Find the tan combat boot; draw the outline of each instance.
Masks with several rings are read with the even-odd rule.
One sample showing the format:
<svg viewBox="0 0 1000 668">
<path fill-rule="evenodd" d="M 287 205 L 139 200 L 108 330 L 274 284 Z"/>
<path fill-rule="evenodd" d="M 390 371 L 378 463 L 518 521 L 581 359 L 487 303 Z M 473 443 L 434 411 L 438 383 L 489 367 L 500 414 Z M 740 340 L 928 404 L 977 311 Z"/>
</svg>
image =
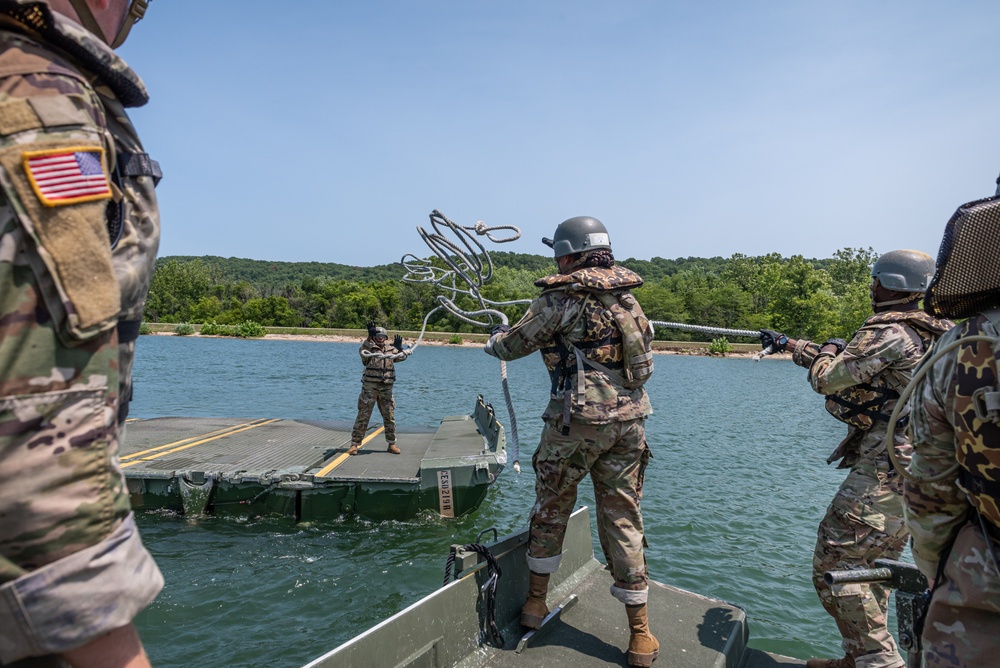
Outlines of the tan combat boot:
<svg viewBox="0 0 1000 668">
<path fill-rule="evenodd" d="M 659 643 L 649 630 L 648 619 L 648 608 L 646 604 L 639 605 L 626 605 L 626 612 L 631 633 L 627 655 L 628 665 L 633 666 L 649 667 L 658 656 Z"/>
<path fill-rule="evenodd" d="M 400 454 L 401 452 L 399 448 L 397 447 L 395 443 L 389 443 L 386 451 L 392 454 Z"/>
<path fill-rule="evenodd" d="M 550 613 L 545 602 L 550 575 L 536 573 L 529 570 L 529 587 L 528 596 L 521 612 L 521 624 L 526 627 L 534 629 L 540 628 L 542 621 Z"/>
<path fill-rule="evenodd" d="M 358 454 L 359 446 L 354 444 L 352 444 L 349 448 L 347 452 L 348 455 L 356 455 Z"/>
<path fill-rule="evenodd" d="M 855 662 L 853 657 L 849 656 L 845 656 L 839 659 L 823 659 L 815 658 L 809 659 L 806 663 L 806 668 L 855 668 Z"/>
</svg>

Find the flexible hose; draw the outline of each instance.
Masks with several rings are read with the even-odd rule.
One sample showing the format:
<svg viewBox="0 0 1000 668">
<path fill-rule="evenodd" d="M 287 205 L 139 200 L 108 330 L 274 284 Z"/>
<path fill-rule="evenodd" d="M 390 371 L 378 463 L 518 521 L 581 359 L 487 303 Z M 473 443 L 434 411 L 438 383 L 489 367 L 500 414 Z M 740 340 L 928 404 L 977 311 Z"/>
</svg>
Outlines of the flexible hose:
<svg viewBox="0 0 1000 668">
<path fill-rule="evenodd" d="M 927 483 L 939 481 L 954 474 L 961 465 L 957 462 L 944 471 L 936 475 L 919 478 L 911 474 L 900 461 L 895 451 L 894 442 L 895 427 L 900 413 L 905 406 L 916 385 L 939 360 L 947 353 L 965 343 L 979 341 L 990 343 L 994 346 L 998 344 L 998 340 L 984 335 L 972 335 L 951 342 L 941 349 L 934 351 L 930 358 L 926 358 L 920 365 L 907 385 L 901 393 L 887 424 L 887 435 L 883 444 L 886 448 L 891 462 L 896 471 L 907 480 L 917 483 Z"/>
</svg>

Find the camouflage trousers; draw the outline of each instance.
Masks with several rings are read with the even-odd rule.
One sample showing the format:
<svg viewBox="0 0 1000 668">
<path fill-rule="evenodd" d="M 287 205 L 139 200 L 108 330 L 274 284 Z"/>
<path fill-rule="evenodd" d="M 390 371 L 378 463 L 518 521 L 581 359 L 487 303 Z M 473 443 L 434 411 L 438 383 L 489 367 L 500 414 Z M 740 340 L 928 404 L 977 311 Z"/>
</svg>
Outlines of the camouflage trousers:
<svg viewBox="0 0 1000 668">
<path fill-rule="evenodd" d="M 395 405 L 393 394 L 393 385 L 384 383 L 363 383 L 361 392 L 358 399 L 358 414 L 352 430 L 351 445 L 360 445 L 367 431 L 371 415 L 376 404 L 382 417 L 386 442 L 392 444 L 396 442 L 396 429 L 394 413 Z"/>
<path fill-rule="evenodd" d="M 879 584 L 852 584 L 827 585 L 822 578 L 826 571 L 871 568 L 877 558 L 899 559 L 908 537 L 902 518 L 902 499 L 897 478 L 890 480 L 886 473 L 878 473 L 874 476 L 852 469 L 832 501 L 819 527 L 813 562 L 813 582 L 823 606 L 834 619 L 842 636 L 842 646 L 846 654 L 853 657 L 858 668 L 884 668 L 900 666 L 904 663 L 893 638 L 887 627 L 887 615 L 890 590 Z"/>
<path fill-rule="evenodd" d="M 0 224 L 0 663 L 11 663 L 19 658 L 63 651 L 129 622 L 160 591 L 163 579 L 142 543 L 130 515 L 129 498 L 118 462 L 117 398 L 119 355 L 114 329 L 68 345 L 56 331 L 57 323 L 41 294 L 50 293 L 41 282 L 55 280 L 41 271 L 35 250 L 17 224 L 9 220 Z"/>
<path fill-rule="evenodd" d="M 645 441 L 644 418 L 607 424 L 571 423 L 569 435 L 562 435 L 562 420 L 546 420 L 539 446 L 532 459 L 536 477 L 536 500 L 531 512 L 528 552 L 529 567 L 538 573 L 553 572 L 558 568 L 568 520 L 576 502 L 578 485 L 589 472 L 594 489 L 599 539 L 615 582 L 612 593 L 627 604 L 646 602 L 647 572 L 644 554 L 644 529 L 640 506 L 644 472 L 651 454 Z"/>
<path fill-rule="evenodd" d="M 1000 655 L 1000 579 L 980 529 L 972 524 L 967 524 L 959 532 L 944 569 L 943 581 L 935 591 L 926 618 L 922 637 L 923 649 L 923 665 L 927 667 L 970 668 L 995 665 Z M 1000 555 L 1000 544 L 993 542 L 994 551 Z"/>
</svg>

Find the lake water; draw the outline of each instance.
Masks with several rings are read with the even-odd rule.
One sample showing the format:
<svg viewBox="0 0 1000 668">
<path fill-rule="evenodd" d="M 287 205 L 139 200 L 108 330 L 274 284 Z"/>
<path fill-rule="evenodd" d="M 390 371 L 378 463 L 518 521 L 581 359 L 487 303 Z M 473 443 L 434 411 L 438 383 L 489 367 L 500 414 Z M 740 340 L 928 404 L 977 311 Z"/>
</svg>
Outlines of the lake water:
<svg viewBox="0 0 1000 668">
<path fill-rule="evenodd" d="M 651 578 L 743 606 L 750 616 L 751 646 L 800 658 L 841 655 L 835 624 L 821 608 L 809 578 L 816 527 L 844 474 L 824 462 L 845 431 L 823 410 L 821 398 L 810 390 L 803 370 L 789 362 L 658 355 L 648 389 L 655 411 L 648 421 L 647 435 L 654 457 L 647 472 L 643 504 Z M 297 524 L 285 519 L 186 518 L 152 511 L 138 514 L 143 537 L 165 575 L 166 589 L 136 621 L 154 666 L 301 666 L 440 586 L 449 544 L 472 542 L 483 528 L 496 527 L 501 535 L 523 528 L 534 496 L 530 457 L 538 441 L 549 380 L 537 355 L 507 365 L 521 440 L 522 475 L 505 470 L 477 512 L 456 521 L 427 517 L 411 521 L 378 523 L 352 519 Z M 264 417 L 354 420 L 361 370 L 356 344 L 303 341 L 236 340 L 146 336 L 139 339 L 131 417 L 185 416 Z M 493 403 L 502 422 L 508 426 L 497 361 L 477 349 L 421 346 L 396 372 L 397 424 L 434 427 L 442 416 L 470 413 L 477 393 Z M 593 490 L 584 483 L 578 503 L 593 506 Z"/>
</svg>

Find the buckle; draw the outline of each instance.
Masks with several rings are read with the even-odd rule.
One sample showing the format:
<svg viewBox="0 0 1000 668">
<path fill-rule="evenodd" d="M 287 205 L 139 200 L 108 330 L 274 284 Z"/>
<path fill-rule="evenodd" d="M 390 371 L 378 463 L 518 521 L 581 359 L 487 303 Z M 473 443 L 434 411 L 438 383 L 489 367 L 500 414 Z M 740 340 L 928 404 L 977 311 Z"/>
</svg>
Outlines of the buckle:
<svg viewBox="0 0 1000 668">
<path fill-rule="evenodd" d="M 976 415 L 979 420 L 1000 423 L 1000 392 L 995 392 L 993 387 L 981 387 L 974 391 L 971 398 L 973 407 Z"/>
</svg>

